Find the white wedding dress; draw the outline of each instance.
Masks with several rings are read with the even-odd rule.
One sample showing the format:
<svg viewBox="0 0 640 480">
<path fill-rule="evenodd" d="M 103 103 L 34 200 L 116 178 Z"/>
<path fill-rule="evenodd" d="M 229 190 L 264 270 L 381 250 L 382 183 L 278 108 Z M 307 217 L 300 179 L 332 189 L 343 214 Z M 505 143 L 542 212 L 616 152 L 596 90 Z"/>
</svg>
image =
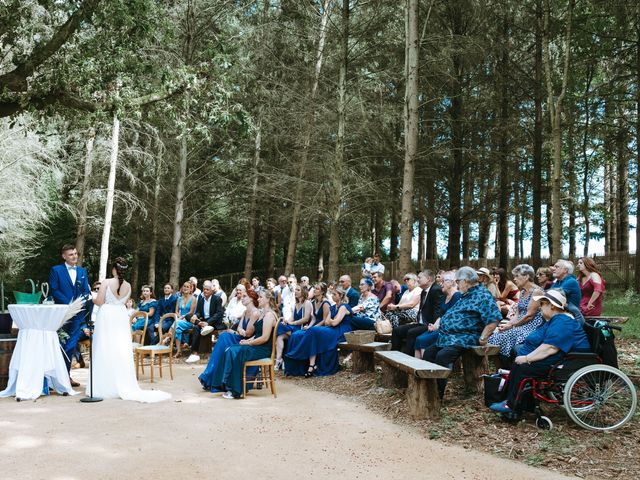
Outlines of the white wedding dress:
<svg viewBox="0 0 640 480">
<path fill-rule="evenodd" d="M 95 328 L 93 342 L 93 358 L 90 366 L 93 377 L 93 396 L 104 398 L 118 398 L 149 403 L 162 401 L 171 398 L 171 394 L 157 390 L 143 390 L 139 387 L 135 373 L 132 347 L 131 328 L 125 304 L 129 296 L 122 298 L 117 298 L 111 290 L 107 287 L 105 302 L 100 308 L 95 321 Z M 87 384 L 86 394 L 91 395 L 89 383 Z"/>
</svg>

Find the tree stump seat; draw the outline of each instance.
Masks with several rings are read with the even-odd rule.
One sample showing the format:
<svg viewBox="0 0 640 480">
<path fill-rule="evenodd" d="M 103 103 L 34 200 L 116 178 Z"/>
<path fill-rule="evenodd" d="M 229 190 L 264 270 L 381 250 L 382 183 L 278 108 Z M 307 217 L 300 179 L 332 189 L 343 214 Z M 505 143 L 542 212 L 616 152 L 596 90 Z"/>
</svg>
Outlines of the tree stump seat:
<svg viewBox="0 0 640 480">
<path fill-rule="evenodd" d="M 392 334 L 391 333 L 385 334 L 376 333 L 375 337 L 375 341 L 378 342 L 390 342 Z"/>
<path fill-rule="evenodd" d="M 482 375 L 488 372 L 488 357 L 498 355 L 501 347 L 494 345 L 481 346 L 471 347 L 464 352 L 461 358 L 463 373 L 463 377 L 466 389 L 471 392 L 476 393 L 482 393 L 483 385 Z"/>
<path fill-rule="evenodd" d="M 371 372 L 375 371 L 374 353 L 377 351 L 387 351 L 391 348 L 389 342 L 373 342 L 365 344 L 354 344 L 346 342 L 342 342 L 337 345 L 340 350 L 350 350 L 352 355 L 352 369 L 354 373 L 358 373 Z"/>
<path fill-rule="evenodd" d="M 382 364 L 382 385 L 388 387 L 407 388 L 406 392 L 410 415 L 415 419 L 434 418 L 439 417 L 441 403 L 436 380 L 449 377 L 451 369 L 395 351 L 376 351 L 374 355 Z"/>
</svg>

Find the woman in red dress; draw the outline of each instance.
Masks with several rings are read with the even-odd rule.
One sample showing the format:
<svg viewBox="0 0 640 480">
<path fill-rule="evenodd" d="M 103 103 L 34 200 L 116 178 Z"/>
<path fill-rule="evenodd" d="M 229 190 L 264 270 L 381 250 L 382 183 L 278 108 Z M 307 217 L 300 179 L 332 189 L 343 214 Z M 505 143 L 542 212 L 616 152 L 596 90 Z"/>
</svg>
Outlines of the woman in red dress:
<svg viewBox="0 0 640 480">
<path fill-rule="evenodd" d="M 602 305 L 605 288 L 605 282 L 594 260 L 589 257 L 583 257 L 577 262 L 578 272 L 577 279 L 580 285 L 582 296 L 580 304 L 580 310 L 584 316 L 599 316 L 602 312 Z"/>
</svg>

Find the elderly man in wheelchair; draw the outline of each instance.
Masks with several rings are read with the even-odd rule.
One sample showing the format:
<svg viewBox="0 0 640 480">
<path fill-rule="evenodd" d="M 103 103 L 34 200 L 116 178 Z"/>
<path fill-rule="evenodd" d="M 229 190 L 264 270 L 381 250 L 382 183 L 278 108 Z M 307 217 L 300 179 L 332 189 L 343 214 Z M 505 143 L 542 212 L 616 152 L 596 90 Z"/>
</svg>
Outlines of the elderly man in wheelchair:
<svg viewBox="0 0 640 480">
<path fill-rule="evenodd" d="M 533 409 L 537 416 L 537 425 L 543 428 L 552 428 L 552 421 L 547 417 L 543 416 L 539 406 L 539 402 L 562 404 L 573 421 L 584 428 L 592 430 L 612 430 L 621 426 L 631 419 L 636 408 L 637 398 L 634 386 L 626 375 L 613 366 L 602 364 L 602 337 L 611 336 L 611 346 L 613 339 L 610 330 L 616 326 L 582 324 L 566 311 L 566 298 L 562 290 L 552 289 L 532 297 L 538 302 L 545 322 L 527 337 L 517 349 L 518 354 L 508 374 L 503 374 L 506 381 L 506 400 L 493 403 L 489 408 L 500 413 L 508 420 L 518 420 L 523 411 Z"/>
</svg>

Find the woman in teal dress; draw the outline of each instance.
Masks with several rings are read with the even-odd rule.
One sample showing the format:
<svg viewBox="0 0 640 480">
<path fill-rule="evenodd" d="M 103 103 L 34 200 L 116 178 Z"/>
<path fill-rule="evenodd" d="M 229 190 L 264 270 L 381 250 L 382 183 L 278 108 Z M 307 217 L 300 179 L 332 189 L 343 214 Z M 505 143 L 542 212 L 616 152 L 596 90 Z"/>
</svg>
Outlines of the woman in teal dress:
<svg viewBox="0 0 640 480">
<path fill-rule="evenodd" d="M 224 355 L 226 351 L 230 346 L 239 344 L 242 339 L 249 338 L 254 335 L 254 327 L 255 323 L 260 317 L 260 313 L 258 309 L 258 294 L 252 289 L 247 291 L 243 290 L 241 301 L 246 308 L 244 316 L 239 322 L 237 331 L 232 330 L 228 330 L 220 334 L 216 342 L 207 366 L 203 373 L 198 377 L 204 390 L 210 391 L 214 393 L 219 391 L 211 385 L 216 374 L 216 370 L 222 365 Z"/>
<path fill-rule="evenodd" d="M 306 324 L 310 321 L 312 311 L 313 307 L 308 299 L 308 290 L 306 286 L 297 284 L 294 290 L 294 293 L 296 302 L 294 308 L 293 315 L 293 319 L 289 321 L 284 320 L 278 324 L 276 351 L 276 356 L 275 369 L 276 371 L 281 369 L 283 362 L 282 356 L 284 348 L 284 341 L 290 337 L 292 333 L 298 331 Z"/>
<path fill-rule="evenodd" d="M 186 348 L 190 347 L 186 341 L 187 334 L 193 330 L 193 324 L 189 321 L 194 312 L 197 301 L 193 295 L 192 290 L 192 284 L 189 282 L 184 282 L 181 293 L 176 303 L 176 312 L 178 319 L 175 334 L 176 355 L 173 357 L 178 358 L 182 356 L 183 343 Z"/>
<path fill-rule="evenodd" d="M 158 303 L 153 294 L 152 287 L 149 285 L 143 285 L 141 289 L 141 296 L 137 306 L 138 311 L 147 312 L 148 316 L 145 344 L 150 344 L 159 319 Z M 143 330 L 145 321 L 144 317 L 139 317 L 132 326 L 132 331 Z"/>
<path fill-rule="evenodd" d="M 225 391 L 223 398 L 241 398 L 243 390 L 243 374 L 244 364 L 248 361 L 264 358 L 271 356 L 273 340 L 272 334 L 278 320 L 278 308 L 272 293 L 265 289 L 259 295 L 258 304 L 262 311 L 262 315 L 254 324 L 254 334 L 251 338 L 241 340 L 238 345 L 233 345 L 227 348 L 219 367 L 215 370 L 212 380 L 212 386 L 218 390 Z"/>
<path fill-rule="evenodd" d="M 331 307 L 331 315 L 320 324 L 303 331 L 295 332 L 290 339 L 288 351 L 285 357 L 285 371 L 287 375 L 311 377 L 315 375 L 320 376 L 331 375 L 337 372 L 339 367 L 337 347 L 338 343 L 345 341 L 344 333 L 352 330 L 351 323 L 352 310 L 348 304 L 347 291 L 341 287 L 336 287 L 332 294 L 335 305 Z"/>
</svg>

